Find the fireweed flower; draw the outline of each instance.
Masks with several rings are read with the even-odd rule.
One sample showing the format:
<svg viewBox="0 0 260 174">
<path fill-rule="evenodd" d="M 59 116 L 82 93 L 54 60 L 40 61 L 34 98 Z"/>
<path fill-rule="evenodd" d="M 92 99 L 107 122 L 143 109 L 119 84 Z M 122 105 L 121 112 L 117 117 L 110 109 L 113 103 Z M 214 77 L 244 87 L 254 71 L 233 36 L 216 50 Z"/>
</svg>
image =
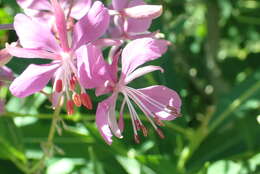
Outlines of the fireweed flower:
<svg viewBox="0 0 260 174">
<path fill-rule="evenodd" d="M 23 8 L 25 13 L 29 16 L 35 18 L 39 21 L 50 24 L 50 27 L 55 26 L 55 19 L 54 15 L 55 13 L 53 9 L 52 4 L 48 1 L 50 0 L 17 0 L 17 2 L 21 8 Z M 61 5 L 61 6 L 64 11 L 65 16 L 68 21 L 71 21 L 71 18 L 78 20 L 85 16 L 86 14 L 89 10 L 91 6 L 91 0 L 61 0 L 59 1 Z"/>
<path fill-rule="evenodd" d="M 83 105 L 89 109 L 92 108 L 91 100 L 80 83 L 78 83 L 80 78 L 76 64 L 78 55 L 82 54 L 80 49 L 78 50 L 79 47 L 96 39 L 105 33 L 109 23 L 109 16 L 108 11 L 101 2 L 97 1 L 95 2 L 87 14 L 76 23 L 73 29 L 73 32 L 67 32 L 66 27 L 66 23 L 64 13 L 57 0 L 52 0 L 52 4 L 54 8 L 57 29 L 59 37 L 58 41 L 51 32 L 48 27 L 25 15 L 21 14 L 16 15 L 14 22 L 14 27 L 22 47 L 18 47 L 6 46 L 9 53 L 17 57 L 30 58 L 43 58 L 53 60 L 50 64 L 37 65 L 33 64 L 29 65 L 25 71 L 18 77 L 14 80 L 10 87 L 10 90 L 14 96 L 21 97 L 25 97 L 41 90 L 46 86 L 50 79 L 54 78 L 54 84 L 53 88 L 54 90 L 52 102 L 54 107 L 56 106 L 57 98 L 63 94 L 65 94 L 67 101 L 66 105 L 68 114 L 71 115 L 74 111 L 74 104 L 77 106 Z M 81 92 L 79 95 L 76 91 L 77 83 L 80 87 Z"/>
<path fill-rule="evenodd" d="M 110 14 L 114 16 L 113 18 L 114 26 L 110 27 L 109 32 L 113 38 L 119 38 L 128 39 L 132 40 L 138 38 L 147 37 L 151 37 L 157 33 L 151 33 L 147 32 L 151 24 L 152 20 L 160 16 L 162 12 L 162 6 L 160 5 L 148 5 L 142 0 L 112 0 L 111 11 L 110 9 Z"/>
<path fill-rule="evenodd" d="M 179 116 L 180 114 L 181 99 L 176 92 L 164 86 L 158 85 L 140 89 L 135 89 L 127 85 L 131 82 L 131 81 L 150 72 L 157 70 L 163 71 L 161 67 L 151 65 L 138 68 L 141 65 L 147 62 L 158 58 L 167 50 L 168 42 L 164 40 L 157 40 L 150 38 L 145 38 L 141 39 L 138 39 L 131 42 L 123 49 L 121 59 L 122 67 L 120 79 L 117 77 L 118 71 L 118 66 L 117 66 L 120 53 L 116 54 L 111 65 L 105 62 L 102 56 L 100 49 L 92 45 L 85 46 L 81 47 L 83 54 L 80 56 L 89 57 L 87 60 L 79 57 L 79 67 L 89 66 L 88 71 L 81 74 L 87 82 L 92 79 L 96 79 L 91 83 L 83 84 L 90 88 L 89 84 L 96 88 L 96 95 L 99 95 L 107 93 L 112 93 L 112 95 L 100 103 L 98 105 L 96 116 L 96 123 L 99 130 L 104 139 L 108 144 L 112 144 L 112 132 L 117 138 L 122 138 L 122 132 L 124 128 L 123 115 L 125 105 L 127 105 L 131 117 L 134 134 L 134 139 L 138 144 L 140 141 L 137 131 L 141 130 L 146 137 L 148 132 L 138 115 L 133 104 L 133 102 L 137 105 L 157 132 L 162 139 L 164 136 L 162 132 L 158 127 L 163 125 L 162 120 L 172 120 Z M 121 105 L 120 114 L 117 122 L 116 111 L 115 112 L 117 98 L 119 94 L 123 95 L 124 99 Z M 83 63 L 83 62 L 88 60 L 88 62 Z"/>
</svg>

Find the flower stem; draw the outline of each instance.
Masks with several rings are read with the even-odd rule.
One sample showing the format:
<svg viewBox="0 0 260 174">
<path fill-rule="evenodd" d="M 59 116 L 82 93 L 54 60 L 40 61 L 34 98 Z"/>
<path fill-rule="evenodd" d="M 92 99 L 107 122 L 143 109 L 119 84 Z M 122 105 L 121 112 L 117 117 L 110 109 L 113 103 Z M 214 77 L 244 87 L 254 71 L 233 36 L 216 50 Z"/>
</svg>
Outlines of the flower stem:
<svg viewBox="0 0 260 174">
<path fill-rule="evenodd" d="M 53 140 L 55 136 L 56 128 L 57 121 L 59 120 L 59 116 L 61 108 L 61 100 L 59 100 L 58 106 L 57 106 L 53 115 L 52 121 L 48 137 L 47 141 L 44 147 L 46 150 L 43 155 L 41 159 L 34 165 L 30 171 L 32 174 L 38 171 L 42 170 L 43 166 L 44 168 L 44 163 L 46 159 L 52 155 L 53 147 Z"/>
</svg>

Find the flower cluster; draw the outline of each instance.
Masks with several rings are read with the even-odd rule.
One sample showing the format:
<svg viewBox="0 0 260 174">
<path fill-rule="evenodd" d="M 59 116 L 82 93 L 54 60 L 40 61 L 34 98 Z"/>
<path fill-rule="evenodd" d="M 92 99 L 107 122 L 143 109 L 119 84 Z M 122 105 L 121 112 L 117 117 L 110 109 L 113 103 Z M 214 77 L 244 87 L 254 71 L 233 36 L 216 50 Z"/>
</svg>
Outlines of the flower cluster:
<svg viewBox="0 0 260 174">
<path fill-rule="evenodd" d="M 101 1 L 81 0 L 16 0 L 25 13 L 15 15 L 13 27 L 18 37 L 17 43 L 6 44 L 5 53 L 14 56 L 24 58 L 39 58 L 52 60 L 49 64 L 31 64 L 10 84 L 10 92 L 17 97 L 26 97 L 40 91 L 52 80 L 53 90 L 51 97 L 53 108 L 57 107 L 60 103 L 65 103 L 68 115 L 73 115 L 75 106 L 83 106 L 92 110 L 92 101 L 86 90 L 94 88 L 97 96 L 110 94 L 108 98 L 98 104 L 96 115 L 96 123 L 99 130 L 104 139 L 108 144 L 112 144 L 112 135 L 121 138 L 124 127 L 124 109 L 126 105 L 131 116 L 135 142 L 140 143 L 138 131 L 142 132 L 145 137 L 149 133 L 136 112 L 136 106 L 141 110 L 146 118 L 152 125 L 160 137 L 165 137 L 159 127 L 164 125 L 162 120 L 173 120 L 180 115 L 181 99 L 175 91 L 163 86 L 158 85 L 140 89 L 135 89 L 128 85 L 131 81 L 152 71 L 163 71 L 162 67 L 150 65 L 140 67 L 145 63 L 160 58 L 167 50 L 170 43 L 157 37 L 158 32 L 148 32 L 152 20 L 162 15 L 162 5 L 148 5 L 141 0 L 113 0 L 107 8 Z M 120 94 L 124 97 L 117 118 L 116 109 L 117 99 Z M 110 47 L 108 58 L 104 59 L 102 51 L 106 47 Z"/>
</svg>

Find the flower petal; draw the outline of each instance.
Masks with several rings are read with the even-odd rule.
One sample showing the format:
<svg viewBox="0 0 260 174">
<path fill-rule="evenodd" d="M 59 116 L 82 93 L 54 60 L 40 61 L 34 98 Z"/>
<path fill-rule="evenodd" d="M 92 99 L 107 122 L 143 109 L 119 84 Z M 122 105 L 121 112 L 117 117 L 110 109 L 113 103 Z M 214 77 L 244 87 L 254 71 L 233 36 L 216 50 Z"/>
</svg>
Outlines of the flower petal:
<svg viewBox="0 0 260 174">
<path fill-rule="evenodd" d="M 179 96 L 175 91 L 164 86 L 157 85 L 155 86 L 151 86 L 146 88 L 138 89 L 138 91 L 149 97 L 165 106 L 166 107 L 168 106 L 173 107 L 175 108 L 177 113 L 180 113 L 181 105 L 181 100 Z M 155 113 L 158 117 L 159 119 L 164 120 L 171 120 L 176 118 L 176 115 L 172 114 L 168 114 L 170 113 L 165 111 L 167 110 L 162 110 L 148 102 L 138 95 L 137 96 L 145 106 L 146 107 L 153 113 Z"/>
<path fill-rule="evenodd" d="M 78 0 L 74 1 L 73 7 L 72 7 L 70 16 L 78 20 L 80 19 L 87 14 L 88 11 L 90 10 L 92 1 L 90 0 Z M 68 1 L 66 0 L 65 0 L 66 2 Z"/>
<path fill-rule="evenodd" d="M 127 28 L 127 32 L 137 33 L 141 33 L 147 31 L 149 28 L 152 22 L 152 19 L 140 19 L 128 18 L 127 21 L 128 25 Z M 134 0 L 129 3 L 128 8 L 129 8 L 142 5 L 146 5 L 146 3 L 142 0 Z"/>
<path fill-rule="evenodd" d="M 149 65 L 151 66 L 147 66 L 139 68 L 134 71 L 127 76 L 124 81 L 125 83 L 125 85 L 132 81 L 133 80 L 148 73 L 159 70 L 162 72 L 165 71 L 159 66 L 155 66 Z"/>
<path fill-rule="evenodd" d="M 138 19 L 128 18 L 127 20 L 128 24 L 127 28 L 127 32 L 134 33 L 141 33 L 145 32 L 149 29 L 152 22 L 152 20 L 150 19 Z"/>
<path fill-rule="evenodd" d="M 16 0 L 20 7 L 24 8 L 25 9 L 30 8 L 28 9 L 41 10 L 51 10 L 51 6 L 48 0 Z"/>
<path fill-rule="evenodd" d="M 86 88 L 94 88 L 98 86 L 103 86 L 106 80 L 111 80 L 109 69 L 109 65 L 105 61 L 103 58 L 101 50 L 97 47 L 91 44 L 88 44 L 90 45 L 80 47 L 76 52 L 77 55 L 78 71 L 80 83 Z"/>
<path fill-rule="evenodd" d="M 15 17 L 14 23 L 14 27 L 16 32 L 19 37 L 20 42 L 21 44 L 24 48 L 43 49 L 48 51 L 55 52 L 59 51 L 59 47 L 54 37 L 50 31 L 50 29 L 44 25 L 33 20 L 25 15 L 21 14 L 17 14 Z"/>
<path fill-rule="evenodd" d="M 54 53 L 53 53 L 39 49 L 30 49 L 17 47 L 11 46 L 7 44 L 6 46 L 6 50 L 13 56 L 25 58 L 42 58 L 51 59 L 56 60 L 54 59 L 59 59 L 60 56 Z"/>
<path fill-rule="evenodd" d="M 107 144 L 111 145 L 112 143 L 112 135 L 111 129 L 115 135 L 121 138 L 121 132 L 117 124 L 115 114 L 115 104 L 117 96 L 113 94 L 113 95 L 108 98 L 100 103 L 98 105 L 96 115 L 96 123 L 99 130 L 99 131 L 103 137 Z"/>
<path fill-rule="evenodd" d="M 10 55 L 10 54 L 6 48 L 5 49 L 1 49 L 0 52 L 0 67 L 5 65 L 6 64 L 12 59 L 12 55 Z"/>
<path fill-rule="evenodd" d="M 55 20 L 56 22 L 56 26 L 58 33 L 61 45 L 61 46 L 65 52 L 69 51 L 69 49 L 67 35 L 66 22 L 64 12 L 57 0 L 52 0 L 52 5 L 54 9 Z"/>
<path fill-rule="evenodd" d="M 128 3 L 128 0 L 112 0 L 112 3 L 113 9 L 117 10 L 121 10 L 126 7 L 127 7 Z"/>
<path fill-rule="evenodd" d="M 159 58 L 165 52 L 166 52 L 168 44 L 168 41 L 162 40 L 157 40 L 150 38 L 144 38 L 140 39 L 137 39 L 131 42 L 123 49 L 122 56 L 122 73 L 126 76 L 133 71 L 139 66 L 149 61 Z"/>
<path fill-rule="evenodd" d="M 25 71 L 13 81 L 9 89 L 14 96 L 19 97 L 25 97 L 39 91 L 45 87 L 57 69 L 60 65 L 58 64 L 46 64 L 38 65 L 32 64 L 27 67 Z"/>
<path fill-rule="evenodd" d="M 160 5 L 139 5 L 137 6 L 131 7 L 124 9 L 124 14 L 128 17 L 136 19 L 154 19 L 158 17 L 162 14 L 162 6 Z"/>
<path fill-rule="evenodd" d="M 13 80 L 14 78 L 14 77 L 13 73 L 11 69 L 5 66 L 1 66 L 3 67 L 0 67 L 0 85 L 1 83 L 0 87 L 2 84 L 2 82 L 9 81 Z"/>
<path fill-rule="evenodd" d="M 96 1 L 93 5 L 89 11 L 87 15 L 86 15 L 77 22 L 74 27 L 73 36 L 73 48 L 74 50 L 87 43 L 95 40 L 101 36 L 105 33 L 109 25 L 110 17 L 108 13 L 108 11 L 102 3 L 98 1 Z"/>
</svg>

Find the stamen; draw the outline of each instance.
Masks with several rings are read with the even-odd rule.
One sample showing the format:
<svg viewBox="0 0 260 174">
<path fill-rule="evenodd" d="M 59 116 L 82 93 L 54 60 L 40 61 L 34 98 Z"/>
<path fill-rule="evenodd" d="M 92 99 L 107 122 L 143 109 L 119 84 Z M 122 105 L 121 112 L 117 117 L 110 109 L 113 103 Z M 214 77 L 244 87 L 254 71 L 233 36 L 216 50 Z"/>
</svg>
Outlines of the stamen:
<svg viewBox="0 0 260 174">
<path fill-rule="evenodd" d="M 135 143 L 140 144 L 140 138 L 138 134 L 134 134 L 134 137 Z"/>
<path fill-rule="evenodd" d="M 135 119 L 134 121 L 137 129 L 139 131 L 141 129 L 141 125 L 139 121 L 140 120 Z"/>
<path fill-rule="evenodd" d="M 56 81 L 55 91 L 58 93 L 60 93 L 62 91 L 63 85 L 62 80 L 60 79 Z"/>
<path fill-rule="evenodd" d="M 166 111 L 175 116 L 178 117 L 180 116 L 180 112 L 179 114 L 177 110 L 174 106 L 167 105 L 166 107 Z"/>
<path fill-rule="evenodd" d="M 69 87 L 71 91 L 74 91 L 75 90 L 76 82 L 75 78 L 72 77 L 74 77 L 73 75 L 69 82 L 70 86 Z"/>
<path fill-rule="evenodd" d="M 80 95 L 76 93 L 74 93 L 72 99 L 73 97 L 74 104 L 78 107 L 80 107 L 82 103 L 81 100 Z"/>
<path fill-rule="evenodd" d="M 144 125 L 141 125 L 141 129 L 144 136 L 146 137 L 148 135 L 148 131 Z"/>
<path fill-rule="evenodd" d="M 68 100 L 66 104 L 67 110 L 67 114 L 69 115 L 73 115 L 74 113 L 74 104 L 72 100 Z"/>
<path fill-rule="evenodd" d="M 92 102 L 88 94 L 86 93 L 81 93 L 80 96 L 81 101 L 83 106 L 84 106 L 88 109 L 91 110 L 93 107 Z"/>
<path fill-rule="evenodd" d="M 158 116 L 154 113 L 155 117 L 154 116 L 155 123 L 159 126 L 165 126 L 165 124 L 160 120 Z"/>
<path fill-rule="evenodd" d="M 164 139 L 165 137 L 162 131 L 158 128 L 157 127 L 156 131 L 161 139 Z"/>
</svg>

